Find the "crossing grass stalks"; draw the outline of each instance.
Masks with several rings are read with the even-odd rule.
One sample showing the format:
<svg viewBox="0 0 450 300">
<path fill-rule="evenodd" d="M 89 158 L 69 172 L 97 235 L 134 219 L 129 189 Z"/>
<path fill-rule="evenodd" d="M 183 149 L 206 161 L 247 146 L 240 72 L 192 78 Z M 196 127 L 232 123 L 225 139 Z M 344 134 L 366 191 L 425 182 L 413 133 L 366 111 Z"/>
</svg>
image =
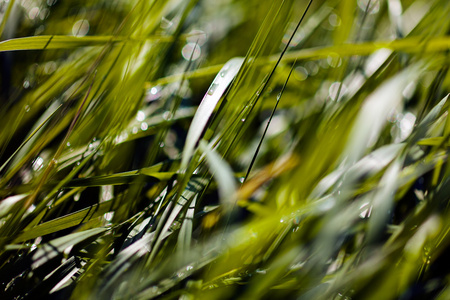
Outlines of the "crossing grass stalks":
<svg viewBox="0 0 450 300">
<path fill-rule="evenodd" d="M 450 277 L 447 266 L 450 247 L 450 166 L 448 162 L 450 135 L 449 103 L 450 3 L 446 0 L 341 0 L 203 1 L 199 0 L 105 1 L 10 0 L 0 2 L 1 111 L 0 116 L 0 293 L 2 299 L 310 299 L 450 299 Z"/>
</svg>

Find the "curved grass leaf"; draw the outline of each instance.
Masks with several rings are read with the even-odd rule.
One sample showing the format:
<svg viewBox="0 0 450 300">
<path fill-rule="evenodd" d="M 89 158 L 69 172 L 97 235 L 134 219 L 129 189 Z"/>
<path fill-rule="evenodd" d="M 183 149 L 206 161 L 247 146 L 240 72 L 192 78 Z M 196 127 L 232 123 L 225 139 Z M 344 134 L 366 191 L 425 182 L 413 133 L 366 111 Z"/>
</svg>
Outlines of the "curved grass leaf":
<svg viewBox="0 0 450 300">
<path fill-rule="evenodd" d="M 218 185 L 219 195 L 221 202 L 222 206 L 226 211 L 230 211 L 234 205 L 235 201 L 237 187 L 236 184 L 232 169 L 221 157 L 218 153 L 211 149 L 209 147 L 204 141 L 200 141 L 199 149 L 205 153 L 207 162 L 212 173 Z"/>
<path fill-rule="evenodd" d="M 355 122 L 347 148 L 344 152 L 346 156 L 346 162 L 351 165 L 358 160 L 370 145 L 375 143 L 378 138 L 381 131 L 387 121 L 388 116 L 391 111 L 397 107 L 402 99 L 402 92 L 409 82 L 415 78 L 417 67 L 412 67 L 405 71 L 390 79 L 381 86 L 368 97 L 363 105 L 361 110 Z"/>
<path fill-rule="evenodd" d="M 233 80 L 241 67 L 244 60 L 243 58 L 233 58 L 225 64 L 216 76 L 202 100 L 194 116 L 186 138 L 186 142 L 184 146 L 181 164 L 181 168 L 182 170 L 187 168 L 188 162 L 194 152 L 195 147 L 204 131 L 209 120 L 216 106 L 227 88 Z"/>
</svg>

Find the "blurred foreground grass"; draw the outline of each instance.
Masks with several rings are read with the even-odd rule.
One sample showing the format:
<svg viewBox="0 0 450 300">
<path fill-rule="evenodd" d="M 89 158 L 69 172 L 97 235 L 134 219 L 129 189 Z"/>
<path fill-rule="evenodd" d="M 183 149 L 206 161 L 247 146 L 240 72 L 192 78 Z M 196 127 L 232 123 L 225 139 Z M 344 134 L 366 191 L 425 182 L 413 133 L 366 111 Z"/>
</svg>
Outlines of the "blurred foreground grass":
<svg viewBox="0 0 450 300">
<path fill-rule="evenodd" d="M 0 202 L 0 294 L 2 299 L 261 299 L 450 299 L 450 230 L 449 101 L 450 4 L 447 0 L 235 1 L 231 0 L 109 1 L 0 0 L 1 21 Z"/>
</svg>

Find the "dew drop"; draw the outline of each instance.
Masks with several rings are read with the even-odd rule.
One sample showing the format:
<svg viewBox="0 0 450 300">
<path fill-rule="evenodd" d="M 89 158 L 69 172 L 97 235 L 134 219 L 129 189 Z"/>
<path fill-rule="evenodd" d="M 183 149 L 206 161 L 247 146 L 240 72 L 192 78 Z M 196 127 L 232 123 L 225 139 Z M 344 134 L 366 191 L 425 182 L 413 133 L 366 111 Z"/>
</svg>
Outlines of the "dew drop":
<svg viewBox="0 0 450 300">
<path fill-rule="evenodd" d="M 87 35 L 87 34 L 89 30 L 90 26 L 88 21 L 84 19 L 79 19 L 81 20 L 76 21 L 73 26 L 72 29 L 72 33 L 74 36 L 81 37 Z"/>
<path fill-rule="evenodd" d="M 327 57 L 327 62 L 329 66 L 333 68 L 340 67 L 342 64 L 342 60 L 339 56 L 334 53 L 333 53 Z"/>
<path fill-rule="evenodd" d="M 217 88 L 218 84 L 217 83 L 213 83 L 208 90 L 207 94 L 209 95 L 213 95 L 214 93 Z"/>
<path fill-rule="evenodd" d="M 341 83 L 342 82 L 336 82 L 332 83 L 329 89 L 329 97 L 334 101 L 338 101 L 346 94 L 348 89 L 347 89 L 346 85 Z"/>
<path fill-rule="evenodd" d="M 169 111 L 167 111 L 163 113 L 163 117 L 165 120 L 169 120 L 172 119 L 172 113 Z"/>
<path fill-rule="evenodd" d="M 368 14 L 377 14 L 380 9 L 380 1 L 362 0 L 358 0 L 357 3 L 359 7 L 362 11 L 367 11 Z"/>
<path fill-rule="evenodd" d="M 337 27 L 341 25 L 341 20 L 338 15 L 337 15 L 333 13 L 329 16 L 328 20 L 331 26 L 332 25 L 333 27 Z"/>
<path fill-rule="evenodd" d="M 140 127 L 142 131 L 146 131 L 148 128 L 148 124 L 146 122 L 142 122 Z"/>
<path fill-rule="evenodd" d="M 305 80 L 308 76 L 308 72 L 306 68 L 299 66 L 300 67 L 296 67 L 295 70 L 294 76 L 297 80 L 301 81 Z"/>
<path fill-rule="evenodd" d="M 107 221 L 111 221 L 114 215 L 114 212 L 109 212 L 104 214 L 104 219 Z"/>
<path fill-rule="evenodd" d="M 181 278 L 182 277 L 186 274 L 183 272 L 177 272 L 177 277 Z"/>
<path fill-rule="evenodd" d="M 39 17 L 41 20 L 45 20 L 49 15 L 50 14 L 50 10 L 46 8 L 45 8 L 41 10 L 39 16 Z"/>
<path fill-rule="evenodd" d="M 161 96 L 161 87 L 157 86 L 153 86 L 155 87 L 151 87 L 148 91 L 146 95 L 146 99 L 148 102 L 156 100 Z"/>
<path fill-rule="evenodd" d="M 319 68 L 318 66 L 315 62 L 311 61 L 310 61 L 305 64 L 306 71 L 307 70 L 309 76 L 313 76 L 317 74 L 319 70 Z"/>
<path fill-rule="evenodd" d="M 158 89 L 156 87 L 152 87 L 150 90 L 150 93 L 154 95 L 158 92 Z"/>
<path fill-rule="evenodd" d="M 33 203 L 27 210 L 27 212 L 31 213 L 32 212 L 36 209 L 36 207 Z"/>
<path fill-rule="evenodd" d="M 137 113 L 136 119 L 139 121 L 143 121 L 145 118 L 145 113 L 143 111 L 139 110 Z"/>
<path fill-rule="evenodd" d="M 184 59 L 189 61 L 190 60 L 194 61 L 198 59 L 200 57 L 201 53 L 201 49 L 199 45 L 195 43 L 187 43 L 182 49 L 182 55 Z"/>
<path fill-rule="evenodd" d="M 34 161 L 32 165 L 32 169 L 35 171 L 40 171 L 38 170 L 42 169 L 44 163 L 44 159 L 40 157 L 37 157 Z"/>
<path fill-rule="evenodd" d="M 49 74 L 53 73 L 57 68 L 57 64 L 53 61 L 52 61 L 45 63 L 43 67 L 44 71 L 44 73 Z"/>
<path fill-rule="evenodd" d="M 39 15 L 40 11 L 41 10 L 37 7 L 34 7 L 29 11 L 28 16 L 31 20 L 33 20 Z"/>
<path fill-rule="evenodd" d="M 166 29 L 170 28 L 173 24 L 173 22 L 164 17 L 162 17 L 160 25 L 161 28 Z"/>
</svg>

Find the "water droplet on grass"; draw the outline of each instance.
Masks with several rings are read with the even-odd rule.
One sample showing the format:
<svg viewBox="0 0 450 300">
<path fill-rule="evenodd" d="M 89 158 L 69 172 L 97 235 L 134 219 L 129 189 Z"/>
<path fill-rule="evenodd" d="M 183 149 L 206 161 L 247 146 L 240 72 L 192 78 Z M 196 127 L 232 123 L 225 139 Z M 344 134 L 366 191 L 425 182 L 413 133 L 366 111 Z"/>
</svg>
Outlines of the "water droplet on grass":
<svg viewBox="0 0 450 300">
<path fill-rule="evenodd" d="M 345 95 L 347 92 L 347 87 L 343 84 L 340 83 L 342 82 L 335 82 L 330 86 L 329 91 L 329 97 L 334 101 L 338 101 L 342 99 L 343 95 Z"/>
<path fill-rule="evenodd" d="M 342 60 L 337 54 L 333 53 L 327 57 L 327 61 L 328 65 L 332 67 L 333 68 L 340 67 L 342 64 Z"/>
<path fill-rule="evenodd" d="M 213 83 L 210 87 L 207 92 L 208 95 L 213 95 L 218 86 L 218 85 L 219 84 Z"/>
<path fill-rule="evenodd" d="M 377 14 L 380 9 L 380 4 L 378 0 L 359 0 L 357 1 L 359 8 L 363 11 L 367 11 L 368 14 Z M 369 7 L 368 5 L 369 3 Z"/>
<path fill-rule="evenodd" d="M 156 100 L 161 96 L 161 88 L 158 86 L 153 86 L 155 87 L 151 87 L 148 91 L 147 89 L 146 99 L 148 102 Z"/>
<path fill-rule="evenodd" d="M 143 111 L 139 110 L 137 113 L 136 119 L 139 121 L 143 121 L 145 118 L 145 113 Z"/>
<path fill-rule="evenodd" d="M 32 169 L 35 171 L 40 171 L 38 170 L 42 169 L 44 163 L 44 159 L 40 157 L 37 157 L 34 161 L 32 165 Z"/>
<path fill-rule="evenodd" d="M 329 17 L 328 20 L 331 26 L 332 25 L 333 27 L 337 27 L 341 25 L 341 21 L 340 17 L 336 14 L 332 13 Z"/>
<path fill-rule="evenodd" d="M 173 24 L 173 22 L 164 17 L 162 17 L 160 25 L 161 28 L 166 29 L 170 28 Z"/>
<path fill-rule="evenodd" d="M 146 122 L 142 122 L 140 127 L 142 131 L 146 131 L 148 128 L 148 124 Z"/>
<path fill-rule="evenodd" d="M 81 19 L 77 21 L 76 21 L 73 26 L 72 29 L 72 33 L 74 36 L 81 37 L 87 35 L 88 32 L 90 27 L 89 22 L 85 19 Z"/>
<path fill-rule="evenodd" d="M 308 76 L 308 72 L 306 68 L 299 66 L 300 67 L 296 67 L 295 70 L 294 76 L 297 80 L 301 81 L 305 80 Z"/>
<path fill-rule="evenodd" d="M 198 59 L 200 57 L 201 53 L 201 49 L 199 45 L 195 43 L 187 43 L 182 49 L 182 55 L 184 59 L 190 61 L 190 60 L 194 61 Z"/>
<path fill-rule="evenodd" d="M 107 221 L 111 221 L 114 215 L 114 212 L 109 212 L 104 214 L 104 219 Z"/>
<path fill-rule="evenodd" d="M 314 62 L 310 61 L 305 64 L 305 67 L 307 71 L 309 76 L 313 76 L 317 74 L 319 70 L 319 69 L 318 65 Z"/>
<path fill-rule="evenodd" d="M 173 116 L 173 114 L 169 111 L 165 111 L 163 114 L 163 119 L 167 120 L 171 120 Z"/>
<path fill-rule="evenodd" d="M 40 11 L 39 7 L 33 7 L 33 9 L 32 7 L 28 13 L 28 17 L 32 20 L 33 20 L 39 15 Z"/>
</svg>

